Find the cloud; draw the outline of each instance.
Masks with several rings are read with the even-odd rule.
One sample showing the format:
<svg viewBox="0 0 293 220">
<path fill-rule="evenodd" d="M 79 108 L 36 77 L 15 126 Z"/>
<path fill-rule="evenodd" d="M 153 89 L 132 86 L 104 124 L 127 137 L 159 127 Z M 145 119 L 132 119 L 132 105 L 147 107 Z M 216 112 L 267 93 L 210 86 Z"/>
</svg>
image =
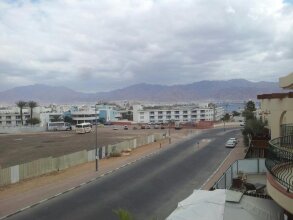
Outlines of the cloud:
<svg viewBox="0 0 293 220">
<path fill-rule="evenodd" d="M 159 1 L 151 0 L 139 1 L 125 0 L 97 1 L 65 0 L 11 1 L 0 2 L 0 75 L 3 79 L 0 84 L 2 89 L 33 83 L 45 83 L 55 85 L 63 85 L 82 91 L 100 91 L 120 88 L 135 83 L 144 82 L 165 84 L 188 83 L 201 80 L 244 78 L 255 81 L 276 81 L 279 77 L 293 71 L 293 6 L 288 1 L 272 0 L 209 1 L 199 0 L 195 1 L 185 0 Z"/>
</svg>

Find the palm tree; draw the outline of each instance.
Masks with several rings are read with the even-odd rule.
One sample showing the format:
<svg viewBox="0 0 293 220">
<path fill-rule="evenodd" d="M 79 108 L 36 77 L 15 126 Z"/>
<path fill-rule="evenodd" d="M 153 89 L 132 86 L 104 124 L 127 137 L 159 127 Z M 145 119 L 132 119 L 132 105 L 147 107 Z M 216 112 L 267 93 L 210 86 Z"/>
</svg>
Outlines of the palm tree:
<svg viewBox="0 0 293 220">
<path fill-rule="evenodd" d="M 30 117 L 33 118 L 33 108 L 37 107 L 37 102 L 33 101 L 30 101 L 26 104 L 29 106 L 30 110 Z"/>
<path fill-rule="evenodd" d="M 17 102 L 16 101 L 16 105 L 20 108 L 20 111 L 21 123 L 23 126 L 23 111 L 22 113 L 23 108 L 27 103 L 25 101 L 21 101 L 21 100 Z"/>
</svg>

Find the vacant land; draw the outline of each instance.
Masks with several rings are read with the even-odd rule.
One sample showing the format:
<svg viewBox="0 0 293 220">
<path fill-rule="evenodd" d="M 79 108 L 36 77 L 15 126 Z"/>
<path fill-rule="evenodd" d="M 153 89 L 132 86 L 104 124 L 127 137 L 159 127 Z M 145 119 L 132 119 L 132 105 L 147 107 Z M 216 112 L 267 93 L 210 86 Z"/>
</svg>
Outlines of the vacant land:
<svg viewBox="0 0 293 220">
<path fill-rule="evenodd" d="M 6 167 L 31 161 L 37 159 L 51 156 L 56 157 L 86 149 L 86 150 L 95 149 L 95 141 L 96 133 L 94 127 L 92 133 L 82 134 L 76 134 L 75 131 L 53 132 L 45 132 L 33 134 L 20 134 L 14 135 L 5 134 L 0 135 L 0 167 Z M 129 130 L 125 130 L 121 127 L 117 130 L 113 130 L 113 127 L 99 127 L 97 131 L 98 137 L 98 146 L 103 146 L 120 142 L 138 137 L 156 133 L 166 133 L 167 130 L 154 129 L 134 130 L 130 127 Z"/>
</svg>

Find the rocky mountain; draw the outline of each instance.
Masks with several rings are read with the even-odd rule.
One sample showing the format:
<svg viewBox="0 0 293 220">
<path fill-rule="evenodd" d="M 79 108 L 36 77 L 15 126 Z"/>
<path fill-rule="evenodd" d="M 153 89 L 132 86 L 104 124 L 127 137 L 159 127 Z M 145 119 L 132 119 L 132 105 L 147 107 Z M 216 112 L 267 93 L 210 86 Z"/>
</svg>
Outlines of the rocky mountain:
<svg viewBox="0 0 293 220">
<path fill-rule="evenodd" d="M 234 80 L 220 81 L 201 81 L 189 84 L 168 86 L 164 85 L 147 84 L 143 83 L 108 92 L 90 93 L 83 93 L 64 87 L 51 86 L 38 84 L 29 86 L 16 87 L 2 92 L 0 92 L 0 103 L 14 103 L 19 100 L 33 100 L 43 104 L 54 103 L 70 103 L 93 102 L 100 100 L 110 101 L 113 100 L 127 100 L 150 101 L 175 101 L 191 101 L 214 100 L 239 100 L 256 99 L 257 94 L 277 92 L 282 92 L 277 83 L 271 82 L 252 82 L 242 79 L 232 79 Z"/>
</svg>

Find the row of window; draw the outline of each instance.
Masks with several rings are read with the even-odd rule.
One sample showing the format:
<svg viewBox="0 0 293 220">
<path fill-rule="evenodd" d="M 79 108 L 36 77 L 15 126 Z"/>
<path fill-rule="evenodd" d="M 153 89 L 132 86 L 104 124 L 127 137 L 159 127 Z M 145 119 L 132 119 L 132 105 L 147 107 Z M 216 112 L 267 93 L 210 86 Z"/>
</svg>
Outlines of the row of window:
<svg viewBox="0 0 293 220">
<path fill-rule="evenodd" d="M 201 113 L 210 112 L 208 111 L 212 112 L 214 110 L 196 110 L 190 111 L 184 110 L 186 111 L 155 111 L 157 112 L 153 111 L 149 112 L 150 115 L 155 115 L 156 113 L 160 115 L 162 114 L 166 114 L 169 115 L 173 113 L 174 114 L 188 114 L 189 112 L 194 113 Z M 140 112 L 140 114 L 144 114 L 146 112 Z"/>
<path fill-rule="evenodd" d="M 190 117 L 187 115 L 182 115 L 184 116 L 180 118 L 186 119 L 191 118 L 191 119 L 204 118 L 210 116 L 208 117 L 212 117 L 212 115 L 208 115 L 203 114 L 199 115 L 191 115 L 191 117 Z M 155 118 L 160 119 L 168 119 L 166 120 L 174 119 L 178 119 L 181 117 L 178 115 L 174 115 L 176 116 L 172 117 L 168 115 L 166 117 L 160 116 L 157 117 L 153 116 L 149 116 L 149 119 L 152 120 L 157 119 Z M 140 116 L 140 119 L 143 120 L 144 120 L 145 117 L 144 116 Z"/>
<path fill-rule="evenodd" d="M 8 123 L 9 125 L 12 124 L 12 121 L 0 121 L 0 125 L 5 124 L 7 125 Z M 16 124 L 21 124 L 21 121 L 16 121 Z M 4 124 L 4 122 L 5 122 L 5 123 Z"/>
<path fill-rule="evenodd" d="M 11 120 L 12 118 L 12 116 L 4 116 L 6 117 L 0 116 L 0 120 L 1 119 Z M 15 119 L 19 119 L 20 121 L 21 117 L 17 115 L 16 117 L 15 115 Z M 24 119 L 25 117 L 26 119 L 31 117 L 29 116 L 31 115 L 25 115 Z"/>
</svg>

